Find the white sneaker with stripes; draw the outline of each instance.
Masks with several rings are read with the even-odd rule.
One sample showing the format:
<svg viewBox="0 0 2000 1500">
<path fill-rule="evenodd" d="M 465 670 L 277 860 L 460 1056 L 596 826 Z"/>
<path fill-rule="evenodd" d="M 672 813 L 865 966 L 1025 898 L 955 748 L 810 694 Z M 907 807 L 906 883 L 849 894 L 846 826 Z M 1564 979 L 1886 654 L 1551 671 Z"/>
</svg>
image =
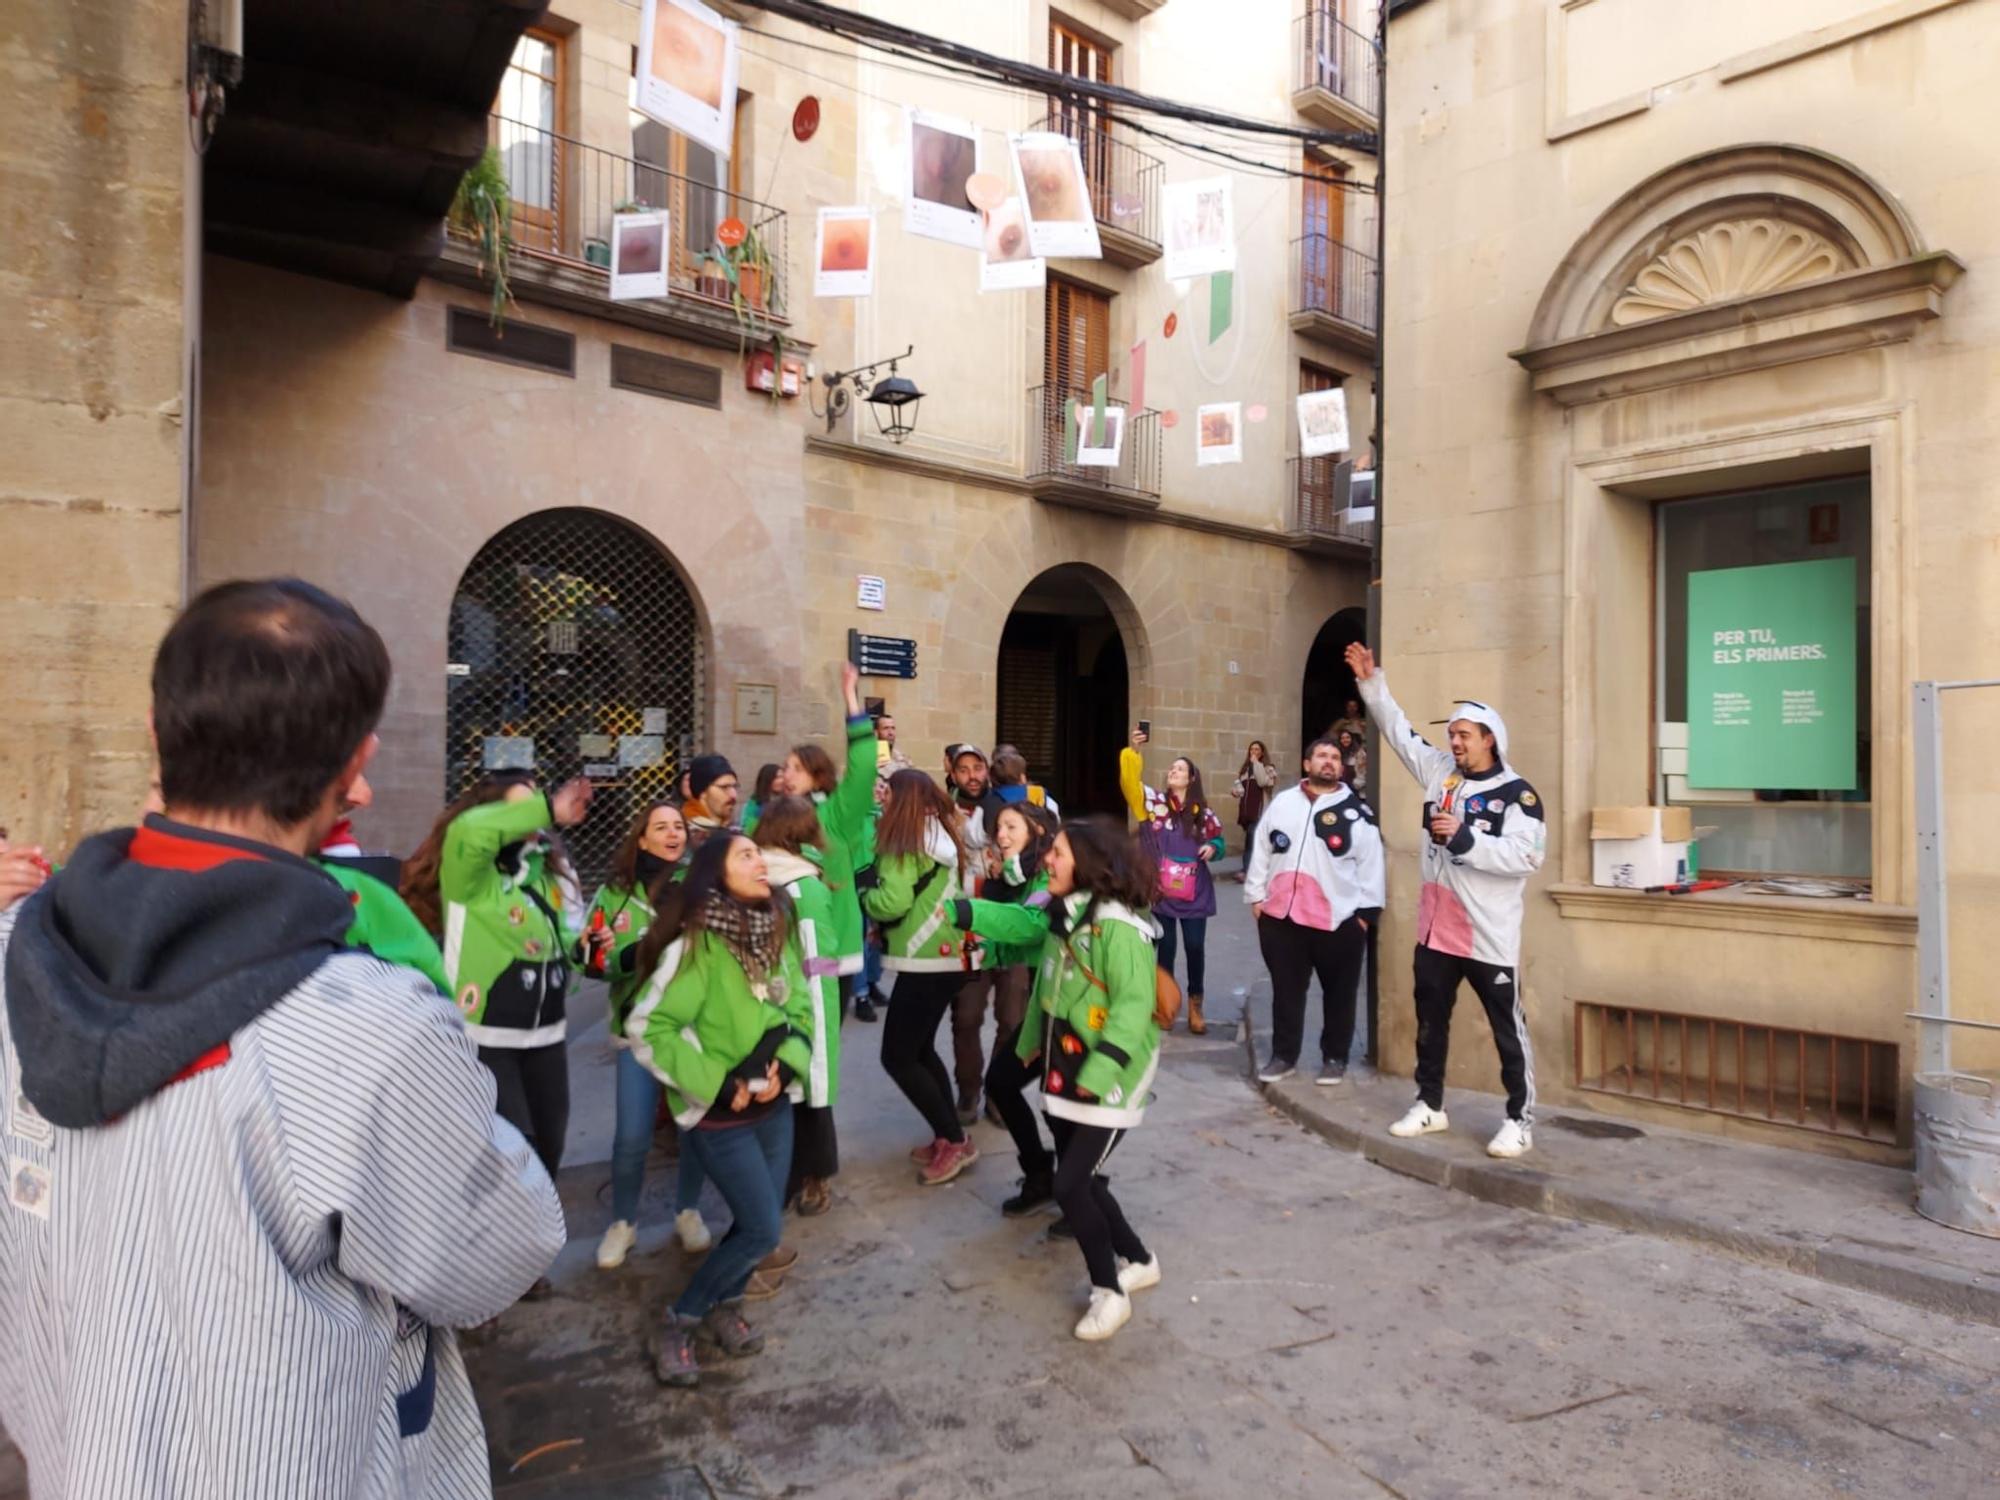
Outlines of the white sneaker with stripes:
<svg viewBox="0 0 2000 1500">
<path fill-rule="evenodd" d="M 1519 1121 L 1509 1118 L 1487 1145 L 1487 1155 L 1498 1158 L 1517 1158 L 1533 1148 L 1531 1128 Z"/>
</svg>

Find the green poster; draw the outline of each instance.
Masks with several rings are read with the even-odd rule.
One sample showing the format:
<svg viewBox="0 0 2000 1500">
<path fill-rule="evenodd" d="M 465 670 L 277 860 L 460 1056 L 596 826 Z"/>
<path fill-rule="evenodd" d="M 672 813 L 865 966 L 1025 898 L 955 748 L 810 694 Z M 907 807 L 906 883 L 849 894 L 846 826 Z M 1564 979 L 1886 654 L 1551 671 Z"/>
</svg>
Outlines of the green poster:
<svg viewBox="0 0 2000 1500">
<path fill-rule="evenodd" d="M 1856 710 L 1857 666 L 1856 561 L 1852 557 L 1690 573 L 1688 580 L 1688 671 L 1689 787 L 1710 789 L 1851 790 L 1856 786 Z"/>
</svg>

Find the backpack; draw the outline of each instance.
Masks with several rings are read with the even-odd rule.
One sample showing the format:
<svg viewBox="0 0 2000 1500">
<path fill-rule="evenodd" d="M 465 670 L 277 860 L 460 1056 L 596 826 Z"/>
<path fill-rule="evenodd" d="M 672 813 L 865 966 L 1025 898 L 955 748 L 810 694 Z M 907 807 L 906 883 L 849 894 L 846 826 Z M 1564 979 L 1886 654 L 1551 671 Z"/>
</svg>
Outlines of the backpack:
<svg viewBox="0 0 2000 1500">
<path fill-rule="evenodd" d="M 1183 1001 L 1182 991 L 1173 975 L 1163 967 L 1156 966 L 1154 1021 L 1161 1030 L 1170 1032 L 1181 1012 Z M 1090 984 L 1108 995 L 1108 986 L 1083 963 L 1066 936 L 1063 941 L 1071 959 Z"/>
</svg>

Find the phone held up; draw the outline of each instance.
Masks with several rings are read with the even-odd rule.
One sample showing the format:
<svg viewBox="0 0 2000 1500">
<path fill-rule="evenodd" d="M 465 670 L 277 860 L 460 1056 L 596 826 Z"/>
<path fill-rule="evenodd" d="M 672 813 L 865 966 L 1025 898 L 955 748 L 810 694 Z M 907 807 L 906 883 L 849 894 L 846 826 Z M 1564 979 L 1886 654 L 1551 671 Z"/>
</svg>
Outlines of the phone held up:
<svg viewBox="0 0 2000 1500">
<path fill-rule="evenodd" d="M 1140 719 L 1137 726 L 1139 733 L 1144 736 L 1150 739 L 1151 735 L 1151 723 L 1149 719 Z"/>
</svg>

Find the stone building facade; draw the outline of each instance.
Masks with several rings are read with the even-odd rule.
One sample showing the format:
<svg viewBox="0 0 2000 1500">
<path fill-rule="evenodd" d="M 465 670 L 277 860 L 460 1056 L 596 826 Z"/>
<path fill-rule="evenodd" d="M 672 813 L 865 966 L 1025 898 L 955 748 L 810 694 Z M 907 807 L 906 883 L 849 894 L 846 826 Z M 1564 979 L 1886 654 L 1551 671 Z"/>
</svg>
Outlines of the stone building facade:
<svg viewBox="0 0 2000 1500">
<path fill-rule="evenodd" d="M 1917 992 L 1914 681 L 2000 676 L 1999 559 L 1988 455 L 2000 424 L 1999 165 L 1987 149 L 2000 64 L 2000 3 L 1825 0 L 1771 7 L 1628 0 L 1510 0 L 1469 8 L 1418 0 L 1391 13 L 1385 150 L 1389 197 L 1383 651 L 1397 694 L 1418 719 L 1469 693 L 1508 713 L 1516 761 L 1546 799 L 1550 855 L 1529 899 L 1523 973 L 1543 1099 L 1834 1150 L 1885 1155 L 1908 1143 Z M 1854 652 L 1860 771 L 1855 790 L 1703 792 L 1688 779 L 1687 590 L 1688 571 L 1816 559 L 1855 559 Z M 1683 898 L 1592 885 L 1592 808 L 1677 801 L 1691 807 L 1705 873 L 1809 879 L 1850 893 L 1833 899 L 1748 887 Z M 1953 702 L 1945 757 L 1958 975 L 1974 975 L 1996 893 L 1977 758 L 2000 702 L 1968 694 Z M 1395 962 L 1382 1005 L 1389 1066 L 1411 1064 L 1408 982 Z M 1491 1088 L 1495 1066 L 1476 1024 L 1460 1018 L 1452 1078 Z M 1405 838 L 1384 940 L 1398 951 L 1410 939 L 1415 873 Z M 1407 781 L 1384 774 L 1386 828 L 1415 830 L 1419 809 Z M 1958 1038 L 1959 1066 L 1992 1069 L 1991 1031 Z"/>
</svg>

